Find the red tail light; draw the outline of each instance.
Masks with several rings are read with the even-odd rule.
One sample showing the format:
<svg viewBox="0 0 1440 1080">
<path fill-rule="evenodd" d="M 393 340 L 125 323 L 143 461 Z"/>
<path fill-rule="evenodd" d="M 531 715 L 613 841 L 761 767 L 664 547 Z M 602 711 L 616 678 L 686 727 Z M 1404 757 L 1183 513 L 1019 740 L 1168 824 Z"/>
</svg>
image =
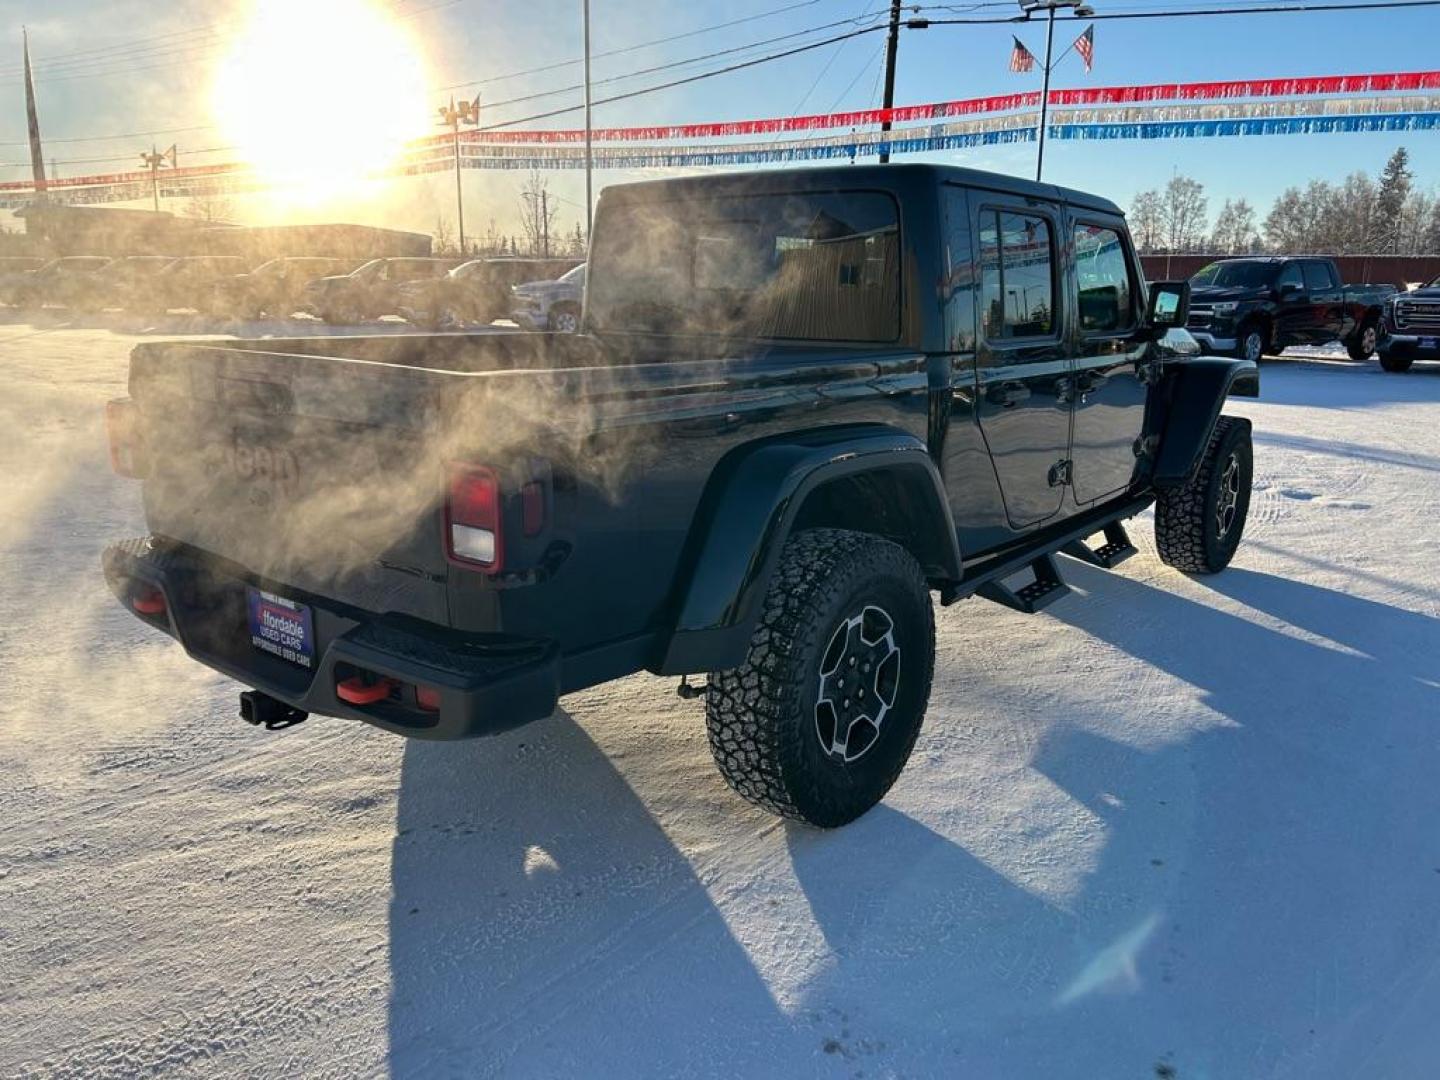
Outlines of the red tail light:
<svg viewBox="0 0 1440 1080">
<path fill-rule="evenodd" d="M 119 476 L 130 478 L 143 478 L 147 471 L 144 448 L 139 425 L 139 414 L 134 402 L 129 399 L 115 399 L 106 404 L 106 420 L 109 443 L 110 462 L 113 470 Z"/>
<path fill-rule="evenodd" d="M 449 469 L 445 518 L 446 556 L 458 565 L 497 573 L 503 565 L 503 540 L 500 480 L 496 472 L 489 467 L 455 463 Z"/>
</svg>

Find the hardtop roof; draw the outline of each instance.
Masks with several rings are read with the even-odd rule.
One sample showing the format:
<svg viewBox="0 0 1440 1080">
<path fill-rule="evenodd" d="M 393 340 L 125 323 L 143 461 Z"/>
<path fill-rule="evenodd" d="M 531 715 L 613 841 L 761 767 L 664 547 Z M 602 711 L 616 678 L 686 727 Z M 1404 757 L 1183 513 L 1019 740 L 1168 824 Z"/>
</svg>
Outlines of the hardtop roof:
<svg viewBox="0 0 1440 1080">
<path fill-rule="evenodd" d="M 1066 203 L 1081 208 L 1122 215 L 1123 211 L 1111 200 L 1074 189 L 986 171 L 943 165 L 911 163 L 907 164 L 830 166 L 726 173 L 653 180 L 605 187 L 603 197 L 608 201 L 627 202 L 653 198 L 663 190 L 673 191 L 683 199 L 716 194 L 760 194 L 789 192 L 801 188 L 819 190 L 913 190 L 919 186 L 947 182 L 966 187 Z"/>
</svg>

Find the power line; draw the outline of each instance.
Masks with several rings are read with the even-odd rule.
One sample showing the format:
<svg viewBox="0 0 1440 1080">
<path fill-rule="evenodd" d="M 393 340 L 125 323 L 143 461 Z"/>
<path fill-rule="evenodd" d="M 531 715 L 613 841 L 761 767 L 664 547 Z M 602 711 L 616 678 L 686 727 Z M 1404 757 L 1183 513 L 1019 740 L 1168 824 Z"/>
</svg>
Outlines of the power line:
<svg viewBox="0 0 1440 1080">
<path fill-rule="evenodd" d="M 697 29 L 591 54 L 592 61 L 613 56 L 622 55 L 663 44 L 698 36 L 718 30 L 771 17 L 816 4 L 821 0 L 804 0 L 779 8 Z M 438 88 L 443 91 L 483 85 L 583 64 L 584 57 L 577 57 L 504 74 Z"/>
<path fill-rule="evenodd" d="M 1341 11 L 1360 11 L 1409 8 L 1422 8 L 1440 6 L 1440 0 L 1381 0 L 1377 2 L 1350 2 L 1342 1 L 1329 3 L 1305 3 L 1257 7 L 1135 11 L 1098 13 L 1082 16 L 1056 16 L 1056 22 L 1085 22 L 1109 20 L 1262 14 L 1292 14 Z M 1025 13 L 1008 17 L 929 19 L 930 26 L 946 25 L 1022 24 L 1030 21 Z"/>
<path fill-rule="evenodd" d="M 852 25 L 877 13 L 872 11 L 863 15 L 822 24 L 741 45 L 718 50 L 685 59 L 635 70 L 623 74 L 592 81 L 592 86 L 617 82 L 640 76 L 751 50 L 846 25 Z M 486 108 L 496 108 L 576 90 L 584 89 L 584 82 L 545 91 L 541 91 L 485 104 Z M 480 82 L 465 82 L 439 87 L 440 92 L 476 86 Z"/>
</svg>

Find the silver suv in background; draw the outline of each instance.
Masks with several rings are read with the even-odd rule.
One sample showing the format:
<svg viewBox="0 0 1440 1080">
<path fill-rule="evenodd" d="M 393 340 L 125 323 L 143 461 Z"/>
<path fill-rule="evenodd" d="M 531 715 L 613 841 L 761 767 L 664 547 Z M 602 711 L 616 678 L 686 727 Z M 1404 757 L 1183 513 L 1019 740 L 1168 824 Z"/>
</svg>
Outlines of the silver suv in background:
<svg viewBox="0 0 1440 1080">
<path fill-rule="evenodd" d="M 555 280 L 529 282 L 515 286 L 512 291 L 510 318 L 523 329 L 573 333 L 579 330 L 586 274 L 586 264 L 581 264 Z"/>
</svg>

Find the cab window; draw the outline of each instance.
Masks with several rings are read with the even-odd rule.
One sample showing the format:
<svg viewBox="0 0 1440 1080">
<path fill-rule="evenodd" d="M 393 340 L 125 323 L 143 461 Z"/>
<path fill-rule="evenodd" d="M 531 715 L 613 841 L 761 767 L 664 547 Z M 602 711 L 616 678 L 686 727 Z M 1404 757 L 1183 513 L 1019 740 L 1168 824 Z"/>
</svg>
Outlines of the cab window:
<svg viewBox="0 0 1440 1080">
<path fill-rule="evenodd" d="M 982 326 L 986 337 L 991 341 L 1050 336 L 1055 332 L 1054 277 L 1053 241 L 1049 221 L 1036 215 L 986 210 L 980 214 L 979 246 L 981 269 Z"/>
<path fill-rule="evenodd" d="M 1303 289 L 1304 281 L 1299 264 L 1293 262 L 1285 265 L 1276 282 L 1276 289 L 1282 289 L 1289 284 Z"/>
<path fill-rule="evenodd" d="M 1332 288 L 1328 265 L 1317 261 L 1311 261 L 1304 264 L 1304 277 L 1307 290 L 1312 292 L 1325 291 Z"/>
<path fill-rule="evenodd" d="M 1074 236 L 1081 328 L 1085 332 L 1113 332 L 1131 329 L 1135 325 L 1132 279 L 1122 239 L 1116 230 L 1088 224 L 1077 224 Z"/>
</svg>

